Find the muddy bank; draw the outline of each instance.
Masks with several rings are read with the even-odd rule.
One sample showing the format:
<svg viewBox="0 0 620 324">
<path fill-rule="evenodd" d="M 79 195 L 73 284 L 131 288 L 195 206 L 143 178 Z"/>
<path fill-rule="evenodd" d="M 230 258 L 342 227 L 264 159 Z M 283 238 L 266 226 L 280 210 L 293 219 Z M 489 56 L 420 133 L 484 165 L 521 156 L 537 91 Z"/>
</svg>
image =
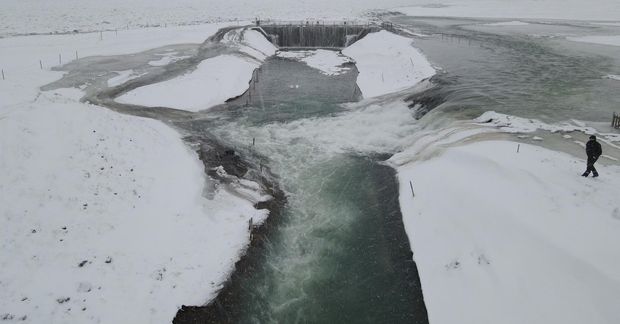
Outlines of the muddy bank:
<svg viewBox="0 0 620 324">
<path fill-rule="evenodd" d="M 214 137 L 192 136 L 185 139 L 190 143 L 198 144 L 197 152 L 204 165 L 208 175 L 222 182 L 229 181 L 220 177 L 213 169 L 222 166 L 227 174 L 258 182 L 261 186 L 273 199 L 255 204 L 255 208 L 269 210 L 269 217 L 259 226 L 248 224 L 251 231 L 250 242 L 245 252 L 235 264 L 234 269 L 215 298 L 205 305 L 199 306 L 183 305 L 174 318 L 173 323 L 178 324 L 201 323 L 231 323 L 230 314 L 234 313 L 233 307 L 238 304 L 242 295 L 240 291 L 244 289 L 241 278 L 250 276 L 258 266 L 264 262 L 266 256 L 264 252 L 265 244 L 269 239 L 270 235 L 276 228 L 281 219 L 282 211 L 286 204 L 286 196 L 279 186 L 275 177 L 271 172 L 269 168 L 256 161 L 246 160 L 232 149 L 223 145 Z"/>
</svg>

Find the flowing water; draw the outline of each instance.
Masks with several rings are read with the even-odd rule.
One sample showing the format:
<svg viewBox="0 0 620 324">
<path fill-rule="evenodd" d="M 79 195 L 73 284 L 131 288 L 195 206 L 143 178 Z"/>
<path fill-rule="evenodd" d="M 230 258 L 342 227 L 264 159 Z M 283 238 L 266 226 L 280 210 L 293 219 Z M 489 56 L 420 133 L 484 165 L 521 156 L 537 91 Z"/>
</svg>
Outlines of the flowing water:
<svg viewBox="0 0 620 324">
<path fill-rule="evenodd" d="M 417 18 L 398 16 L 390 19 L 395 23 L 429 36 L 416 39 L 416 45 L 443 71 L 436 78 L 436 82 L 441 85 L 444 104 L 440 107 L 443 113 L 455 114 L 462 118 L 476 117 L 483 112 L 491 110 L 522 117 L 536 118 L 551 122 L 573 119 L 608 122 L 613 111 L 618 111 L 620 104 L 618 93 L 620 82 L 603 78 L 607 75 L 620 73 L 620 47 L 610 47 L 567 41 L 564 36 L 619 34 L 620 29 L 616 27 L 562 23 L 555 24 L 544 23 L 521 26 L 486 26 L 484 21 L 441 18 Z"/>
<path fill-rule="evenodd" d="M 180 127 L 197 132 L 208 130 L 246 156 L 257 152 L 265 158 L 272 171 L 279 176 L 281 186 L 287 194 L 287 205 L 275 230 L 266 242 L 264 260 L 251 272 L 234 283 L 234 308 L 223 310 L 216 318 L 220 321 L 239 323 L 426 323 L 427 319 L 417 272 L 400 214 L 396 178 L 393 170 L 378 163 L 389 156 L 335 153 L 326 149 L 305 134 L 304 126 L 290 126 L 305 120 L 316 121 L 343 113 L 341 103 L 356 100 L 361 96 L 355 84 L 357 73 L 355 69 L 338 76 L 326 76 L 300 62 L 273 58 L 263 65 L 251 86 L 251 92 L 226 105 L 212 110 L 210 119 L 190 121 Z M 330 132 L 317 122 L 311 132 Z M 250 145 L 254 138 L 256 145 Z"/>
</svg>

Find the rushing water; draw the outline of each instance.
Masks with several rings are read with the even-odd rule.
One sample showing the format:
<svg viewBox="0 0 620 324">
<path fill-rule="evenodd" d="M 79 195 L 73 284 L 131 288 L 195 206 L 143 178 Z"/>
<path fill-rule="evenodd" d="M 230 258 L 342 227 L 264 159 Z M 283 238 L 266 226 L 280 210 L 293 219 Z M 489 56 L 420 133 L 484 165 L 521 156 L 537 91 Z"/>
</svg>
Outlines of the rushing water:
<svg viewBox="0 0 620 324">
<path fill-rule="evenodd" d="M 250 273 L 234 282 L 233 308 L 224 308 L 216 319 L 239 323 L 426 323 L 427 319 L 416 267 L 411 257 L 411 250 L 402 224 L 395 175 L 391 168 L 378 164 L 380 157 L 330 153 L 310 138 L 291 136 L 286 130 L 292 122 L 310 118 L 325 118 L 343 111 L 338 104 L 359 99 L 359 91 L 355 85 L 356 69 L 338 76 L 326 76 L 300 62 L 275 58 L 266 62 L 250 87 L 253 92 L 213 111 L 217 116 L 204 120 L 192 121 L 183 127 L 198 132 L 205 128 L 246 156 L 255 151 L 267 158 L 270 169 L 279 176 L 280 184 L 287 193 L 287 205 L 275 230 L 266 244 L 263 261 Z M 256 146 L 247 146 L 254 137 Z"/>
</svg>

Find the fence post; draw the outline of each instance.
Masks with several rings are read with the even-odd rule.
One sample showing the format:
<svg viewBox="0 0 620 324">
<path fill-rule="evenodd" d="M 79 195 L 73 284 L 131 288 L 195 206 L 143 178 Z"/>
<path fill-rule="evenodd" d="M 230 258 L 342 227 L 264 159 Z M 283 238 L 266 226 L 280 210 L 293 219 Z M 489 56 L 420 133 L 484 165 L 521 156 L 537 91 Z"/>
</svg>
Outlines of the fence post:
<svg viewBox="0 0 620 324">
<path fill-rule="evenodd" d="M 412 194 L 413 197 L 415 197 L 414 189 L 413 188 L 412 181 L 409 181 Z"/>
<path fill-rule="evenodd" d="M 5 76 L 3 68 L 1 71 L 3 81 L 4 79 L 5 81 Z"/>
<path fill-rule="evenodd" d="M 62 63 L 61 55 L 59 52 L 59 65 L 63 64 Z"/>
<path fill-rule="evenodd" d="M 41 71 L 43 68 L 42 64 L 42 60 L 39 60 L 40 66 Z"/>
</svg>

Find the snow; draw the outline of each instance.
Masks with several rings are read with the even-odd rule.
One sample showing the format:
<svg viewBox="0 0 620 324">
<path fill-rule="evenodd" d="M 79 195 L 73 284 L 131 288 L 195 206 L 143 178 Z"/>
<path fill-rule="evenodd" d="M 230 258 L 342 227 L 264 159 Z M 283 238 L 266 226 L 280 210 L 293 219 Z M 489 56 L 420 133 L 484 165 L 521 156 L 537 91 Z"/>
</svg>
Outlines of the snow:
<svg viewBox="0 0 620 324">
<path fill-rule="evenodd" d="M 529 133 L 541 130 L 557 133 L 580 132 L 590 135 L 595 135 L 608 142 L 616 142 L 620 140 L 617 133 L 602 133 L 593 127 L 587 126 L 584 122 L 576 120 L 552 124 L 546 123 L 536 119 L 531 119 L 514 116 L 489 111 L 484 113 L 474 120 L 482 125 L 494 127 L 503 132 L 516 134 L 517 133 Z"/>
<path fill-rule="evenodd" d="M 161 59 L 148 62 L 149 65 L 154 66 L 164 66 L 179 60 L 184 59 L 190 57 L 188 56 L 175 56 L 176 53 L 170 53 L 168 54 L 163 56 Z"/>
<path fill-rule="evenodd" d="M 354 59 L 359 72 L 357 83 L 365 99 L 403 90 L 413 86 L 435 74 L 435 70 L 420 51 L 412 46 L 412 39 L 401 36 L 385 31 L 370 34 L 342 51 L 342 53 Z"/>
<path fill-rule="evenodd" d="M 0 36 L 16 34 L 66 32 L 78 31 L 122 30 L 139 27 L 190 25 L 223 21 L 251 20 L 256 17 L 295 20 L 315 19 L 322 20 L 347 20 L 358 19 L 370 10 L 379 9 L 398 11 L 417 16 L 485 17 L 502 18 L 541 18 L 591 20 L 608 20 L 617 22 L 620 15 L 620 4 L 615 0 L 598 0 L 594 1 L 572 0 L 524 0 L 516 1 L 494 0 L 386 0 L 379 2 L 375 0 L 318 0 L 301 2 L 290 0 L 269 0 L 261 1 L 233 0 L 226 1 L 212 0 L 179 0 L 175 1 L 153 0 L 109 0 L 105 1 L 93 0 L 59 0 L 52 3 L 44 3 L 39 0 L 4 0 L 0 18 Z"/>
<path fill-rule="evenodd" d="M 520 21 L 508 21 L 504 22 L 500 22 L 483 24 L 483 26 L 524 26 L 529 25 L 529 23 Z"/>
<path fill-rule="evenodd" d="M 116 72 L 118 75 L 109 79 L 107 82 L 108 87 L 114 87 L 122 84 L 130 80 L 137 78 L 139 75 L 134 74 L 134 70 L 127 70 L 123 71 L 120 71 Z"/>
<path fill-rule="evenodd" d="M 319 49 L 317 50 L 291 51 L 281 51 L 277 53 L 278 57 L 286 58 L 295 60 L 306 63 L 309 66 L 318 70 L 323 74 L 328 75 L 340 75 L 351 69 L 342 65 L 349 63 L 354 63 L 353 60 L 335 51 Z"/>
<path fill-rule="evenodd" d="M 166 107 L 192 111 L 200 111 L 225 102 L 229 98 L 239 95 L 246 91 L 253 72 L 260 65 L 255 61 L 232 55 L 222 55 L 204 60 L 198 65 L 195 71 L 169 80 L 140 87 L 117 98 L 117 102 L 129 104 L 134 104 L 153 107 Z"/>
<path fill-rule="evenodd" d="M 223 43 L 249 56 L 225 54 L 206 59 L 200 63 L 194 71 L 169 80 L 140 87 L 133 90 L 117 98 L 117 102 L 154 107 L 167 107 L 190 111 L 198 111 L 207 109 L 216 105 L 222 104 L 228 99 L 241 95 L 247 90 L 255 69 L 268 57 L 275 54 L 275 48 L 263 35 L 256 31 L 243 29 L 235 29 L 223 35 Z"/>
<path fill-rule="evenodd" d="M 7 106 L 36 96 L 38 87 L 60 78 L 62 72 L 50 72 L 49 69 L 59 65 L 59 54 L 64 64 L 74 60 L 77 51 L 79 57 L 135 53 L 175 43 L 201 43 L 224 25 L 218 24 L 174 27 L 168 28 L 148 28 L 136 30 L 120 31 L 117 37 L 114 32 L 104 33 L 103 40 L 96 34 L 56 35 L 42 35 L 13 37 L 0 39 L 0 59 L 6 78 L 0 85 L 0 91 L 7 91 L 12 96 L 3 96 L 2 104 Z M 29 84 L 26 88 L 22 89 L 24 83 Z M 40 69 L 39 60 L 43 66 L 43 70 Z"/>
<path fill-rule="evenodd" d="M 259 32 L 251 29 L 234 29 L 225 34 L 222 41 L 225 44 L 231 47 L 236 48 L 241 52 L 245 53 L 259 61 L 263 61 L 276 53 L 277 48 Z"/>
<path fill-rule="evenodd" d="M 119 114 L 103 108 L 79 102 L 83 94 L 79 89 L 64 89 L 42 92 L 39 87 L 59 78 L 61 73 L 47 70 L 60 50 L 68 60 L 77 49 L 81 56 L 130 53 L 181 41 L 201 42 L 217 29 L 217 25 L 161 29 L 149 29 L 120 33 L 118 37 L 99 41 L 96 35 L 35 36 L 0 39 L 0 60 L 7 63 L 6 79 L 0 82 L 0 245 L 0 317 L 34 323 L 169 323 L 182 304 L 200 305 L 213 298 L 248 242 L 248 222 L 251 217 L 256 225 L 265 219 L 266 211 L 254 210 L 253 203 L 268 198 L 255 183 L 242 180 L 233 181 L 228 185 L 219 185 L 206 178 L 203 165 L 175 131 L 158 121 Z M 44 70 L 38 67 L 38 58 L 44 58 Z M 118 77 L 130 77 L 130 71 L 121 71 Z"/>
<path fill-rule="evenodd" d="M 571 37 L 567 37 L 568 40 L 577 42 L 581 42 L 597 44 L 616 46 L 620 46 L 620 35 L 610 35 L 608 36 L 589 36 Z"/>
<path fill-rule="evenodd" d="M 400 200 L 404 223 L 414 251 L 414 258 L 418 267 L 430 322 L 435 324 L 450 323 L 618 323 L 620 319 L 617 306 L 620 301 L 620 261 L 617 248 L 620 243 L 620 207 L 617 184 L 620 179 L 620 168 L 616 166 L 598 166 L 602 178 L 595 179 L 579 177 L 585 168 L 585 160 L 520 142 L 519 154 L 515 151 L 518 143 L 507 141 L 483 141 L 457 146 L 428 145 L 418 153 L 431 159 L 415 159 L 399 166 Z M 410 180 L 415 190 L 415 198 L 411 194 Z"/>
<path fill-rule="evenodd" d="M 244 29 L 235 29 L 223 35 L 223 43 L 248 56 L 225 54 L 206 59 L 200 63 L 194 71 L 169 80 L 140 87 L 133 90 L 117 98 L 116 102 L 140 105 L 151 107 L 166 107 L 190 111 L 198 111 L 207 109 L 216 105 L 222 104 L 228 99 L 241 95 L 247 90 L 255 69 L 259 67 L 266 58 L 275 54 L 276 48 L 263 35 L 256 31 Z"/>
<path fill-rule="evenodd" d="M 620 3 L 615 0 L 584 1 L 580 0 L 523 0 L 515 1 L 493 0 L 452 0 L 448 1 L 417 1 L 404 7 L 392 9 L 413 16 L 465 17 L 480 18 L 500 18 L 547 19 L 580 20 L 608 20 L 617 21 L 620 16 Z"/>
<path fill-rule="evenodd" d="M 620 75 L 610 75 L 612 74 L 604 76 L 604 78 L 613 80 L 620 81 Z"/>
</svg>

